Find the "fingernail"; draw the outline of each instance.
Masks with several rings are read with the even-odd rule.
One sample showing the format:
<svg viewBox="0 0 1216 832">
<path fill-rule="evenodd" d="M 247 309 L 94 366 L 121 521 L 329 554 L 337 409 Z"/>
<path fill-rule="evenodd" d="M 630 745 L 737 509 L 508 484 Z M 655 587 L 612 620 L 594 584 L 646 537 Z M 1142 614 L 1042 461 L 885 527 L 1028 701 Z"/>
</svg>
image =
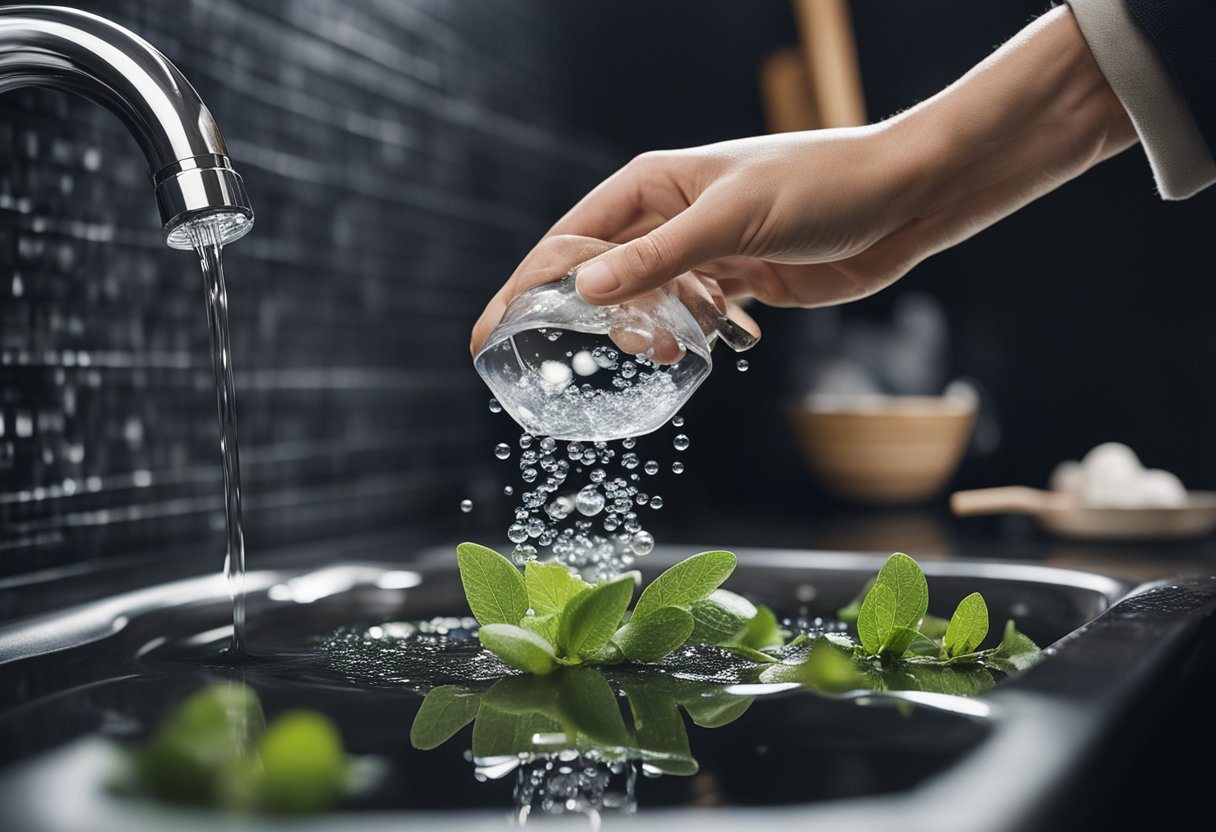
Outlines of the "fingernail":
<svg viewBox="0 0 1216 832">
<path fill-rule="evenodd" d="M 576 278 L 576 286 L 581 293 L 592 295 L 601 295 L 609 293 L 619 288 L 620 283 L 608 265 L 600 262 L 593 262 L 579 269 Z"/>
</svg>

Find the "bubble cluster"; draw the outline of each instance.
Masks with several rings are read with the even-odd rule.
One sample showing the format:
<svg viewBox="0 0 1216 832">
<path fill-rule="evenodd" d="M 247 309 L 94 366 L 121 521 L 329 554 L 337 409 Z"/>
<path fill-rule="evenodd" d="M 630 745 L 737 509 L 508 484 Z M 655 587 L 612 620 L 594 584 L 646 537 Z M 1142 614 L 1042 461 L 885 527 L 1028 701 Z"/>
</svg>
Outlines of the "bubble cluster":
<svg viewBox="0 0 1216 832">
<path fill-rule="evenodd" d="M 632 438 L 614 442 L 564 442 L 524 433 L 515 444 L 519 449 L 515 461 L 523 487 L 507 485 L 502 492 L 518 501 L 506 533 L 514 547 L 511 558 L 519 565 L 538 559 L 555 560 L 571 566 L 590 581 L 613 577 L 630 568 L 635 558 L 649 554 L 656 544 L 652 533 L 646 530 L 642 514 L 664 507 L 662 497 L 642 490 L 639 471 L 645 471 L 647 483 L 658 483 L 662 466 L 658 460 L 643 460 L 635 450 L 638 442 Z M 512 457 L 512 446 L 505 442 L 496 445 L 493 452 L 500 461 Z M 590 359 L 601 360 L 607 356 L 601 354 Z"/>
</svg>

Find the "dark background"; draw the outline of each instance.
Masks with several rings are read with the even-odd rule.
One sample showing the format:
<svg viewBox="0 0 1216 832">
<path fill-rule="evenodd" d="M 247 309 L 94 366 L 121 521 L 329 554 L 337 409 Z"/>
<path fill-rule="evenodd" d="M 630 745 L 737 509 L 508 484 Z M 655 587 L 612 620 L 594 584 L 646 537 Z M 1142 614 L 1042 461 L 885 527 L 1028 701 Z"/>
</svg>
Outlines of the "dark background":
<svg viewBox="0 0 1216 832">
<path fill-rule="evenodd" d="M 429 541 L 503 532 L 512 506 L 498 492 L 514 478 L 491 456 L 492 445 L 518 433 L 505 415 L 493 416 L 467 354 L 468 330 L 485 301 L 550 223 L 585 191 L 639 151 L 699 144 L 764 132 L 756 72 L 765 54 L 796 39 L 786 2 L 485 0 L 481 2 L 106 0 L 80 3 L 147 36 L 184 71 L 217 118 L 258 215 L 254 232 L 226 251 L 251 562 L 284 545 L 404 528 Z M 1216 360 L 1209 324 L 1216 275 L 1208 251 L 1216 188 L 1181 204 L 1158 199 L 1143 152 L 1134 148 L 917 269 L 892 289 L 840 311 L 757 310 L 765 335 L 742 375 L 720 346 L 717 369 L 687 407 L 688 473 L 659 485 L 668 506 L 651 525 L 662 541 L 699 540 L 728 531 L 739 542 L 810 544 L 805 532 L 845 510 L 822 495 L 802 464 L 783 413 L 800 388 L 808 332 L 851 319 L 885 321 L 903 293 L 929 293 L 945 309 L 950 329 L 948 374 L 978 381 L 1000 442 L 967 458 L 952 485 L 1044 484 L 1053 465 L 1110 439 L 1129 443 L 1150 466 L 1173 470 L 1192 488 L 1216 488 L 1215 397 L 1205 375 Z M 21 90 L 0 98 L 0 616 L 19 610 L 24 586 L 95 569 L 219 569 L 223 550 L 221 484 L 204 314 L 193 256 L 163 248 L 141 156 L 116 119 L 94 105 L 46 90 Z M 1046 8 L 1045 2 L 852 2 L 869 116 L 880 119 L 938 91 Z M 464 496 L 476 501 L 471 515 L 457 509 Z"/>
</svg>

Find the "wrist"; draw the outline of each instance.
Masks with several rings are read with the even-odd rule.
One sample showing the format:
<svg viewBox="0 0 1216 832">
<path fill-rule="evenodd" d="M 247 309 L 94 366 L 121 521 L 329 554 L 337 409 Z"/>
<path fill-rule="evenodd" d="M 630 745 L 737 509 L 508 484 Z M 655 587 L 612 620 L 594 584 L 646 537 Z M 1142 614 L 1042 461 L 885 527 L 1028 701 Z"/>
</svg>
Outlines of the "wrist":
<svg viewBox="0 0 1216 832">
<path fill-rule="evenodd" d="M 984 215 L 976 231 L 1135 143 L 1136 137 L 1129 118 L 1103 76 L 1068 8 L 1062 6 L 1042 16 L 949 88 L 892 121 L 890 128 L 908 152 L 914 217 L 926 217 L 960 203 L 978 202 Z"/>
</svg>

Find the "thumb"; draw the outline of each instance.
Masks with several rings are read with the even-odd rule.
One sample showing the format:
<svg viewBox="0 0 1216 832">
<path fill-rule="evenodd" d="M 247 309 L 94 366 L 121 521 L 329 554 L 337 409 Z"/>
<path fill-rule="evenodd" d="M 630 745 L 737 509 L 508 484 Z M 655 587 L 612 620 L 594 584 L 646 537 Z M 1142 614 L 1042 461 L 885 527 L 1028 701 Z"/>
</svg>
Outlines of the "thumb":
<svg viewBox="0 0 1216 832">
<path fill-rule="evenodd" d="M 602 305 L 621 303 L 654 289 L 706 262 L 728 255 L 730 250 L 725 243 L 726 235 L 721 234 L 706 209 L 694 205 L 645 235 L 617 247 L 584 263 L 577 269 L 576 286 L 580 295 L 593 304 Z"/>
</svg>

